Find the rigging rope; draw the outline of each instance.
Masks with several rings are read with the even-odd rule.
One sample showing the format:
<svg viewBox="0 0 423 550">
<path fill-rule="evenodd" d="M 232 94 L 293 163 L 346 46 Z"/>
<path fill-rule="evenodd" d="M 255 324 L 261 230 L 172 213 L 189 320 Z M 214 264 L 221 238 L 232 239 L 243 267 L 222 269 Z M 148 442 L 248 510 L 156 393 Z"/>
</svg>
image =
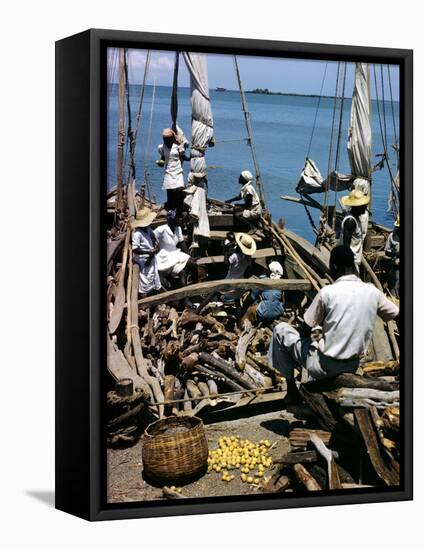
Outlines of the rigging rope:
<svg viewBox="0 0 423 550">
<path fill-rule="evenodd" d="M 395 215 L 397 215 L 398 211 L 398 199 L 396 196 L 397 189 L 396 187 L 394 175 L 393 175 L 387 150 L 386 120 L 384 126 L 382 123 L 382 119 L 380 109 L 379 90 L 378 86 L 377 77 L 376 65 L 373 65 L 374 71 L 374 78 L 376 97 L 379 125 L 380 131 L 383 150 L 383 158 L 386 162 L 390 179 L 391 186 L 391 190 L 390 201 L 392 201 L 394 205 Z M 388 212 L 390 208 L 388 203 Z M 383 132 L 385 127 L 385 133 Z"/>
<path fill-rule="evenodd" d="M 324 202 L 324 207 L 323 212 L 327 220 L 328 214 L 328 199 L 330 184 L 330 179 L 332 159 L 333 150 L 333 146 L 335 127 L 336 114 L 339 88 L 340 62 L 338 62 L 337 69 L 335 89 L 334 103 L 333 107 L 330 143 L 328 160 L 327 177 L 327 183 L 325 191 Z"/>
<path fill-rule="evenodd" d="M 347 63 L 344 61 L 342 92 L 340 103 L 340 107 L 339 124 L 338 133 L 336 154 L 335 161 L 335 193 L 334 202 L 336 206 L 336 204 L 338 189 L 338 174 L 340 154 L 340 145 L 342 136 L 343 116 L 344 107 L 345 91 L 346 80 L 347 68 Z M 332 228 L 335 228 L 336 215 L 334 215 L 332 222 Z"/>
<path fill-rule="evenodd" d="M 388 64 L 387 66 L 390 97 L 391 108 L 392 114 L 393 125 L 394 137 L 395 150 L 398 157 L 398 136 L 396 122 L 396 118 L 395 114 L 393 97 L 392 88 L 390 65 Z"/>
<path fill-rule="evenodd" d="M 316 126 L 317 118 L 320 106 L 326 75 L 328 66 L 328 62 L 326 62 L 323 77 L 318 100 L 315 115 L 311 134 L 307 152 L 307 158 L 309 157 L 312 145 L 315 130 Z"/>
<path fill-rule="evenodd" d="M 256 182 L 260 196 L 260 198 L 263 208 L 266 209 L 265 195 L 257 158 L 251 123 L 251 114 L 248 110 L 247 103 L 245 95 L 242 84 L 239 68 L 238 61 L 236 55 L 233 56 L 234 61 L 236 74 L 238 82 L 240 93 L 242 106 L 247 133 L 248 138 L 247 139 L 251 152 L 256 174 Z"/>
<path fill-rule="evenodd" d="M 134 152 L 135 150 L 135 136 L 134 131 L 132 127 L 132 114 L 130 102 L 130 93 L 128 73 L 128 61 L 127 57 L 128 53 L 128 49 L 126 47 L 124 50 L 124 60 L 125 82 L 125 86 L 127 109 L 127 118 L 128 122 L 127 127 L 127 133 L 129 145 L 130 160 L 129 161 L 129 171 L 127 179 L 127 183 L 129 183 L 130 177 L 132 174 L 132 179 L 134 182 L 136 173 Z"/>
<path fill-rule="evenodd" d="M 146 186 L 148 197 L 151 201 L 151 199 L 156 203 L 156 197 L 152 195 L 150 187 L 148 167 L 148 163 L 151 144 L 152 127 L 155 97 L 156 87 L 156 77 L 154 77 L 151 103 L 151 107 L 149 125 L 147 140 L 147 143 L 145 151 L 144 160 L 144 178 Z"/>
</svg>

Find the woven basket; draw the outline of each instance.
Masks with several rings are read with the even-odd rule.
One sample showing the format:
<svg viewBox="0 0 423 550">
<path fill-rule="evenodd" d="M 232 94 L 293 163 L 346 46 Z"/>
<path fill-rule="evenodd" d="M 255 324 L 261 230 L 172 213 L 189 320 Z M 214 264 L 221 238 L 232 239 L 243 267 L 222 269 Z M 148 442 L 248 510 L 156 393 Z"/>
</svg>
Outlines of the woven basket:
<svg viewBox="0 0 423 550">
<path fill-rule="evenodd" d="M 145 477 L 161 485 L 172 482 L 177 483 L 187 482 L 197 478 L 204 474 L 207 468 L 208 446 L 203 424 L 198 417 L 170 417 L 152 424 L 145 430 L 142 452 L 142 457 Z"/>
</svg>

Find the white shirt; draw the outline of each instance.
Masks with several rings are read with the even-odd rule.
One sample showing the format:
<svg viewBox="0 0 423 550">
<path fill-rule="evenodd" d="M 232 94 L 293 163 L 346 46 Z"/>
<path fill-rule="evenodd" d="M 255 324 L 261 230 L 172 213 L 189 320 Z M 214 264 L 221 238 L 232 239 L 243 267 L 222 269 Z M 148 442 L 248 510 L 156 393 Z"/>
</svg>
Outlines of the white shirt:
<svg viewBox="0 0 423 550">
<path fill-rule="evenodd" d="M 177 245 L 184 240 L 181 227 L 176 225 L 173 232 L 167 223 L 158 227 L 153 231 L 160 245 L 160 252 L 156 255 L 159 271 L 168 272 L 176 276 L 185 266 L 190 256 L 178 248 Z"/>
<path fill-rule="evenodd" d="M 139 266 L 139 292 L 146 294 L 153 290 L 158 290 L 161 288 L 161 284 L 158 269 L 156 256 L 153 256 L 148 263 L 149 255 L 147 254 L 140 254 L 134 253 L 134 259 Z M 150 227 L 135 229 L 132 235 L 132 249 L 135 250 L 139 248 L 146 251 L 153 251 L 157 242 L 154 232 Z"/>
<path fill-rule="evenodd" d="M 252 197 L 252 204 L 251 208 L 253 209 L 256 207 L 260 207 L 260 201 L 259 197 L 255 188 L 251 182 L 248 182 L 242 186 L 240 192 L 241 197 L 245 202 L 245 199 L 247 195 L 251 195 Z"/>
<path fill-rule="evenodd" d="M 159 145 L 158 148 L 159 154 L 165 158 L 165 173 L 162 186 L 163 190 L 176 189 L 184 186 L 184 179 L 182 163 L 180 156 L 186 150 L 183 144 L 180 145 L 173 143 L 170 149 L 164 144 Z"/>
<path fill-rule="evenodd" d="M 368 227 L 368 212 L 367 210 L 359 217 L 359 221 L 353 215 L 346 215 L 342 221 L 341 228 L 340 243 L 343 244 L 344 242 L 344 226 L 345 222 L 349 219 L 353 219 L 355 223 L 355 228 L 351 237 L 350 247 L 354 254 L 356 264 L 359 265 L 361 264 L 363 249 L 363 244 L 367 233 Z"/>
<path fill-rule="evenodd" d="M 323 346 L 321 350 L 326 356 L 336 359 L 344 360 L 359 357 L 362 353 L 366 352 L 373 334 L 376 317 L 377 314 L 385 321 L 393 319 L 399 314 L 399 308 L 386 298 L 384 294 L 371 284 L 362 282 L 356 275 L 347 275 L 338 278 L 334 284 L 328 285 L 321 289 L 304 315 L 305 322 L 312 328 L 321 324 L 323 328 Z"/>
<path fill-rule="evenodd" d="M 228 279 L 242 279 L 244 276 L 247 269 L 251 263 L 251 258 L 239 251 L 232 253 L 229 257 L 229 267 L 228 272 L 225 278 Z"/>
</svg>

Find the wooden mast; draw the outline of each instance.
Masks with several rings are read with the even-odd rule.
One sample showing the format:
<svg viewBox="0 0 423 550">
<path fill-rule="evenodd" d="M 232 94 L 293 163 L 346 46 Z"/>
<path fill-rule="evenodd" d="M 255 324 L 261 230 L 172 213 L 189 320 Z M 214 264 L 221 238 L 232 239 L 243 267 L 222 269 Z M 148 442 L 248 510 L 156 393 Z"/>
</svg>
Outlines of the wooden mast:
<svg viewBox="0 0 423 550">
<path fill-rule="evenodd" d="M 124 90 L 125 76 L 125 55 L 124 48 L 119 48 L 119 115 L 118 136 L 117 159 L 117 209 L 120 209 L 122 205 L 123 193 L 123 150 L 125 142 L 125 123 L 124 100 L 125 88 Z"/>
<path fill-rule="evenodd" d="M 257 187 L 259 192 L 260 198 L 263 208 L 266 208 L 265 196 L 264 193 L 263 184 L 257 158 L 251 123 L 251 115 L 248 109 L 245 95 L 242 84 L 239 67 L 238 61 L 236 56 L 234 56 L 234 60 L 235 68 L 241 99 L 242 107 L 248 138 L 248 142 L 252 154 L 252 158 L 256 174 L 256 179 Z"/>
</svg>

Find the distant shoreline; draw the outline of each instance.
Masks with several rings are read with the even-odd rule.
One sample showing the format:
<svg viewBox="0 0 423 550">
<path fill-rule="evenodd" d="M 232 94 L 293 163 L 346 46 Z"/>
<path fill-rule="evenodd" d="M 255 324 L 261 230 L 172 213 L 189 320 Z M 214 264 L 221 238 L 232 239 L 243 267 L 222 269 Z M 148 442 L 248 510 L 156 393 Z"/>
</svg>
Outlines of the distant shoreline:
<svg viewBox="0 0 423 550">
<path fill-rule="evenodd" d="M 319 98 L 333 99 L 336 97 L 332 96 L 324 95 L 320 96 L 317 94 L 293 93 L 295 92 L 273 92 L 266 88 L 265 89 L 257 88 L 253 90 L 248 90 L 244 93 L 253 94 L 267 95 L 286 96 L 302 97 Z"/>
</svg>

